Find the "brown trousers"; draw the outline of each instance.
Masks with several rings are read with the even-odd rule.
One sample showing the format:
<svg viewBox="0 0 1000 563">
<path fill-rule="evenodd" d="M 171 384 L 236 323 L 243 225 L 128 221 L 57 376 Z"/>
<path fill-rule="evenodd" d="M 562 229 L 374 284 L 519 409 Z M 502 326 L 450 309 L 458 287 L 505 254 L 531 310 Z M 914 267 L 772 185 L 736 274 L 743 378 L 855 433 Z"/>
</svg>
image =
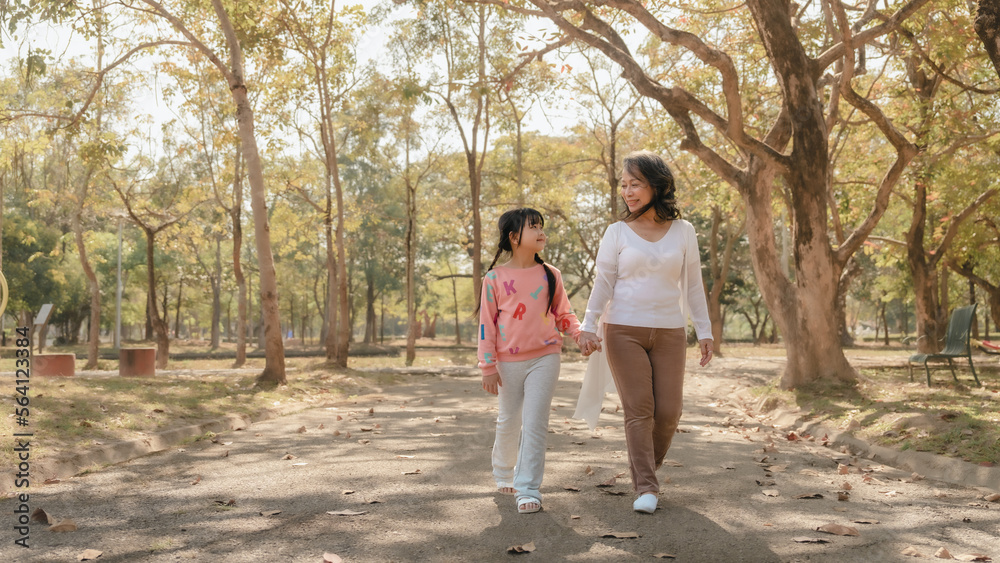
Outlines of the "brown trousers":
<svg viewBox="0 0 1000 563">
<path fill-rule="evenodd" d="M 683 405 L 683 383 L 686 354 L 686 332 L 684 328 L 662 329 L 606 324 L 604 344 L 608 360 L 624 412 L 625 430 L 633 487 L 638 494 L 658 493 L 659 485 L 655 472 L 663 462 L 679 423 Z"/>
</svg>

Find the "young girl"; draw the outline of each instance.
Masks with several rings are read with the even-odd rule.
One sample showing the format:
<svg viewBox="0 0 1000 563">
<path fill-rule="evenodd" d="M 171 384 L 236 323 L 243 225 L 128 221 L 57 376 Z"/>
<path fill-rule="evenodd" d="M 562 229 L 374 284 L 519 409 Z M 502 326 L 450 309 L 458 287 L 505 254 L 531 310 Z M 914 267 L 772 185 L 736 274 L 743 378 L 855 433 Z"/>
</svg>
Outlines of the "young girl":
<svg viewBox="0 0 1000 563">
<path fill-rule="evenodd" d="M 500 493 L 515 493 L 518 513 L 534 513 L 541 509 L 540 485 L 542 481 L 550 407 L 560 368 L 561 332 L 577 339 L 581 327 L 570 306 L 559 270 L 546 264 L 538 255 L 545 247 L 544 220 L 538 211 L 526 207 L 505 212 L 498 221 L 500 237 L 496 254 L 484 278 L 482 289 L 478 352 L 484 390 L 498 396 L 499 410 L 492 460 L 494 478 Z M 503 254 L 510 256 L 503 265 L 493 268 Z"/>
</svg>

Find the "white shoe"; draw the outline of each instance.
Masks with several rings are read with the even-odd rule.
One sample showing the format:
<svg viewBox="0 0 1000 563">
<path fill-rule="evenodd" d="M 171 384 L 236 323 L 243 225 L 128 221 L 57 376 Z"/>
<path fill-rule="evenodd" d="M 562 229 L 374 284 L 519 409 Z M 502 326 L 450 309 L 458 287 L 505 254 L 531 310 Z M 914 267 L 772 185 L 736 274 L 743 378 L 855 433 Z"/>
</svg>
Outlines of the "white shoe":
<svg viewBox="0 0 1000 563">
<path fill-rule="evenodd" d="M 647 493 L 640 496 L 633 504 L 633 511 L 651 514 L 656 510 L 658 500 L 657 495 L 651 493 Z"/>
</svg>

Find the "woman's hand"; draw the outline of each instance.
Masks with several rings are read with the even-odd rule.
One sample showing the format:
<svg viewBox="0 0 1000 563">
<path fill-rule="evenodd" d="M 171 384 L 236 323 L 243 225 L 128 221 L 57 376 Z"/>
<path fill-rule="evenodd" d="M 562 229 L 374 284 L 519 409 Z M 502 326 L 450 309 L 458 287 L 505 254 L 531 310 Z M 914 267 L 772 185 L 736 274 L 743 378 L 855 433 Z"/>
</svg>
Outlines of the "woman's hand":
<svg viewBox="0 0 1000 563">
<path fill-rule="evenodd" d="M 713 356 L 713 351 L 714 343 L 713 339 L 703 339 L 699 341 L 699 345 L 701 352 L 701 356 L 700 365 L 703 367 L 707 365 L 711 360 Z"/>
<path fill-rule="evenodd" d="M 595 351 L 602 351 L 601 340 L 595 333 L 589 332 L 580 332 L 577 343 L 583 355 L 588 356 Z"/>
<path fill-rule="evenodd" d="M 499 388 L 502 384 L 499 373 L 495 373 L 482 376 L 482 388 L 487 392 L 494 395 L 498 395 Z"/>
</svg>

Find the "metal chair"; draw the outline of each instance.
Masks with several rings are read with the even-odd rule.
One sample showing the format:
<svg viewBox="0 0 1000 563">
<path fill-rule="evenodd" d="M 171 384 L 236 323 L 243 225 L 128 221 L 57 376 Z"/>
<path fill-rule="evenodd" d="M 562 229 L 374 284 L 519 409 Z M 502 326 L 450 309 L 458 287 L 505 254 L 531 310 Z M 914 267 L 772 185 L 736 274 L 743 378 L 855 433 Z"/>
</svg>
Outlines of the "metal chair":
<svg viewBox="0 0 1000 563">
<path fill-rule="evenodd" d="M 919 353 L 910 356 L 908 363 L 911 381 L 913 380 L 913 364 L 922 364 L 926 370 L 928 388 L 931 386 L 931 379 L 928 360 L 946 360 L 951 370 L 954 380 L 958 381 L 953 360 L 955 358 L 966 358 L 968 362 L 977 386 L 981 386 L 972 361 L 972 347 L 970 341 L 970 332 L 977 305 L 972 305 L 955 309 L 952 314 L 948 324 L 944 350 L 938 353 L 928 354 Z"/>
</svg>

